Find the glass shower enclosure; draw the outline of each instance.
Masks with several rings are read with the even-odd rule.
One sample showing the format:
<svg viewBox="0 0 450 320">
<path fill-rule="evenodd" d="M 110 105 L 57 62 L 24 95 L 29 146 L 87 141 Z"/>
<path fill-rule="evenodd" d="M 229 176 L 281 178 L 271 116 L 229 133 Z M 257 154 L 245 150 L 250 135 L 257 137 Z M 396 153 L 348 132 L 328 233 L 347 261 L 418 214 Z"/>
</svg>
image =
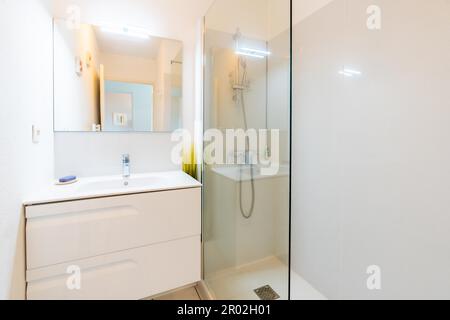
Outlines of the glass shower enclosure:
<svg viewBox="0 0 450 320">
<path fill-rule="evenodd" d="M 290 97 L 291 79 L 290 39 L 291 31 L 291 6 L 289 0 L 216 0 L 205 17 L 204 60 L 204 113 L 205 155 L 203 172 L 204 194 L 203 242 L 204 252 L 204 280 L 215 299 L 228 300 L 289 299 L 289 285 L 290 145 L 291 102 Z"/>
<path fill-rule="evenodd" d="M 450 203 L 449 199 L 450 183 L 450 125 L 450 1 L 442 0 L 215 0 L 205 19 L 204 121 L 205 125 L 204 198 L 204 280 L 216 299 L 413 299 L 450 299 Z M 240 136 L 239 129 L 248 134 L 235 145 L 230 142 Z M 227 142 L 213 151 L 211 142 L 220 140 Z M 269 131 L 269 139 L 261 139 L 260 132 Z M 264 170 L 274 164 L 277 170 Z"/>
</svg>

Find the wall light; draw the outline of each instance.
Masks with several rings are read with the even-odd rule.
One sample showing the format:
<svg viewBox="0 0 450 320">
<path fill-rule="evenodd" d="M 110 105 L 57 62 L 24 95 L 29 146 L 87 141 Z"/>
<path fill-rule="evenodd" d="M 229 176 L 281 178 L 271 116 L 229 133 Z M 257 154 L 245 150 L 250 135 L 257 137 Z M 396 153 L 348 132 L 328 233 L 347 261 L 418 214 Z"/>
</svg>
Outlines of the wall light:
<svg viewBox="0 0 450 320">
<path fill-rule="evenodd" d="M 239 48 L 236 50 L 236 54 L 245 56 L 252 57 L 256 58 L 263 59 L 271 55 L 271 52 L 259 50 L 258 49 L 246 48 Z"/>
<path fill-rule="evenodd" d="M 246 56 L 248 57 L 252 57 L 262 59 L 266 58 L 265 57 L 265 56 L 260 54 L 252 53 L 239 50 L 237 50 L 236 53 L 238 55 Z"/>
<path fill-rule="evenodd" d="M 245 48 L 241 48 L 240 50 L 246 52 L 248 52 L 252 54 L 257 54 L 265 56 L 267 56 L 271 55 L 271 52 L 267 51 L 258 50 L 258 49 Z"/>
<path fill-rule="evenodd" d="M 148 32 L 142 29 L 138 28 L 128 27 L 108 26 L 102 26 L 101 29 L 103 32 L 116 34 L 135 38 L 146 39 L 150 39 L 151 36 L 150 36 Z"/>
</svg>

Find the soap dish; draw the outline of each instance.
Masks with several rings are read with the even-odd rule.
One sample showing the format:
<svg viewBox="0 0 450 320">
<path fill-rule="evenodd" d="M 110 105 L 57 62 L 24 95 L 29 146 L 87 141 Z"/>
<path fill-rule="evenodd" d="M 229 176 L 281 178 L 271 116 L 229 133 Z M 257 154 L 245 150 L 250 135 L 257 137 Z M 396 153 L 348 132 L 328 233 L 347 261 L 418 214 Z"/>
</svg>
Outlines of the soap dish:
<svg viewBox="0 0 450 320">
<path fill-rule="evenodd" d="M 59 186 L 70 185 L 78 182 L 78 179 L 77 179 L 70 181 L 66 182 L 62 182 L 56 181 L 55 185 Z"/>
</svg>

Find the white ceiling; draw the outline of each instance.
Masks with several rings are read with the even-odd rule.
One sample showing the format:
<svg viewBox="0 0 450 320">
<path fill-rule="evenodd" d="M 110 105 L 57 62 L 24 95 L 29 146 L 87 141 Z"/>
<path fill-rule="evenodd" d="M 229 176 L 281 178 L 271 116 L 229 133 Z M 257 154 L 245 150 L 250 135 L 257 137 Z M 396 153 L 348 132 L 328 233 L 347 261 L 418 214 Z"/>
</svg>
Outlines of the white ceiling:
<svg viewBox="0 0 450 320">
<path fill-rule="evenodd" d="M 86 23 L 100 25 L 105 24 L 122 25 L 126 25 L 144 28 L 150 31 L 153 35 L 161 37 L 177 39 L 183 39 L 186 32 L 195 28 L 197 22 L 203 17 L 214 0 L 52 0 L 52 9 L 54 17 L 63 18 L 68 18 L 68 8 L 74 5 L 80 7 L 81 22 Z"/>
</svg>

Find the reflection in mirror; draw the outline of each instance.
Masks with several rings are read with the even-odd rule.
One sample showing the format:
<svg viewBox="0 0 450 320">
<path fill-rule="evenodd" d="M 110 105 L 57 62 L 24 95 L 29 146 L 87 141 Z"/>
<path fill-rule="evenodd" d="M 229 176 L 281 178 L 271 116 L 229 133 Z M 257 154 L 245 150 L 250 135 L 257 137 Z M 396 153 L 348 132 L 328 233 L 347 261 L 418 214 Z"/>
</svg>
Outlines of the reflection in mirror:
<svg viewBox="0 0 450 320">
<path fill-rule="evenodd" d="M 74 132 L 80 131 L 127 132 L 171 132 L 181 127 L 182 83 L 182 65 L 183 61 L 182 42 L 150 36 L 147 31 L 135 28 L 81 24 L 76 30 L 64 20 L 54 19 L 54 107 L 55 131 Z"/>
</svg>

